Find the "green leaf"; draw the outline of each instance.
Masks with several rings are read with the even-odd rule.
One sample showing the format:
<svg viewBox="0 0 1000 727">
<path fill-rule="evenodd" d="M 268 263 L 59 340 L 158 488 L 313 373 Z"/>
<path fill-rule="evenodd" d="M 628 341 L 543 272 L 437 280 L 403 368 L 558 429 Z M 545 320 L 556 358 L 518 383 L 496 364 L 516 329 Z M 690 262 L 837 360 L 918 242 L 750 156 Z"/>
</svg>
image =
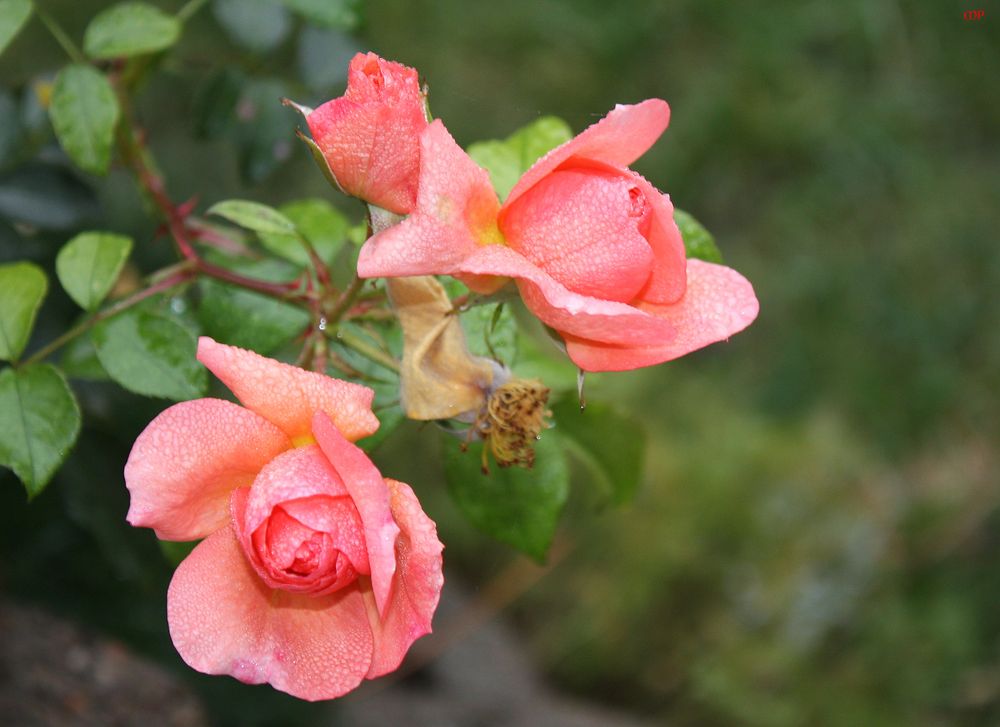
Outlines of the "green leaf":
<svg viewBox="0 0 1000 727">
<path fill-rule="evenodd" d="M 119 105 L 110 83 L 104 75 L 88 65 L 69 65 L 59 72 L 54 84 L 49 111 L 53 127 L 61 145 L 76 164 L 85 171 L 100 175 L 106 173 L 110 162 L 113 134 L 120 115 Z"/>
<path fill-rule="evenodd" d="M 475 306 L 461 315 L 460 320 L 466 335 L 467 345 L 470 353 L 481 357 L 494 358 L 508 366 L 513 365 L 517 352 L 517 328 L 510 306 L 503 303 Z"/>
<path fill-rule="evenodd" d="M 126 236 L 101 232 L 85 232 L 76 236 L 61 249 L 56 259 L 56 271 L 62 285 L 73 300 L 87 311 L 94 311 L 105 298 L 116 281 L 132 249 L 133 240 Z"/>
<path fill-rule="evenodd" d="M 63 373 L 71 379 L 75 379 L 95 381 L 106 381 L 110 378 L 97 357 L 96 350 L 89 336 L 77 336 L 63 347 L 59 362 L 59 366 Z"/>
<path fill-rule="evenodd" d="M 181 23 L 174 17 L 149 4 L 141 2 L 125 2 L 102 11 L 89 23 L 84 36 L 84 50 L 91 57 L 97 59 L 111 59 L 157 52 L 172 46 L 180 37 Z"/>
<path fill-rule="evenodd" d="M 18 359 L 29 339 L 37 312 L 47 291 L 47 279 L 41 268 L 29 262 L 19 262 L 0 266 L 0 360 L 14 361 Z"/>
<path fill-rule="evenodd" d="M 285 5 L 309 21 L 321 26 L 346 30 L 354 30 L 360 23 L 360 0 L 281 0 Z"/>
<path fill-rule="evenodd" d="M 281 206 L 279 210 L 310 243 L 323 261 L 330 263 L 347 239 L 350 223 L 342 213 L 323 199 L 311 198 L 289 202 Z M 305 248 L 297 235 L 265 233 L 260 234 L 262 244 L 273 253 L 301 266 L 306 266 L 311 263 Z"/>
<path fill-rule="evenodd" d="M 189 541 L 185 542 L 158 540 L 159 546 L 162 553 L 167 562 L 175 568 L 190 554 L 200 541 Z"/>
<path fill-rule="evenodd" d="M 32 7 L 30 0 L 0 0 L 0 52 L 1 54 L 23 27 L 31 15 Z"/>
<path fill-rule="evenodd" d="M 208 214 L 214 214 L 222 217 L 238 225 L 259 233 L 290 234 L 294 235 L 296 230 L 294 223 L 284 215 L 275 209 L 266 205 L 246 200 L 233 199 L 220 202 L 214 205 L 208 210 Z"/>
<path fill-rule="evenodd" d="M 228 37 L 238 45 L 250 51 L 265 52 L 272 50 L 278 46 L 287 38 L 292 26 L 292 18 L 286 9 L 280 5 L 256 0 L 214 0 L 212 6 L 213 14 Z"/>
<path fill-rule="evenodd" d="M 615 504 L 625 504 L 633 498 L 641 482 L 646 443 L 646 431 L 638 420 L 620 413 L 608 404 L 590 401 L 584 410 L 580 409 L 577 399 L 571 395 L 564 398 L 551 407 L 558 430 L 564 439 L 575 445 L 572 449 L 589 469 L 594 478 L 608 493 Z"/>
<path fill-rule="evenodd" d="M 64 460 L 75 442 L 80 429 L 80 410 L 71 391 L 59 370 L 48 363 L 16 369 L 8 368 L 0 371 L 0 464 L 13 470 L 25 486 L 30 499 L 41 492 Z"/>
<path fill-rule="evenodd" d="M 692 216 L 688 213 L 675 208 L 674 213 L 674 219 L 681 233 L 688 258 L 693 258 L 715 263 L 722 263 L 723 259 L 721 253 L 717 247 L 713 236 Z"/>
<path fill-rule="evenodd" d="M 196 338 L 191 332 L 172 318 L 145 310 L 132 309 L 98 324 L 90 334 L 102 366 L 115 381 L 125 388 L 139 394 L 176 400 L 185 400 L 203 396 L 207 386 L 207 371 L 196 359 Z"/>
<path fill-rule="evenodd" d="M 207 78 L 197 91 L 192 114 L 195 120 L 195 128 L 199 138 L 215 139 L 227 135 L 236 123 L 236 110 L 246 79 L 240 71 L 227 66 Z"/>
<path fill-rule="evenodd" d="M 308 313 L 300 308 L 264 295 L 209 279 L 203 279 L 199 284 L 201 298 L 197 313 L 199 322 L 206 334 L 221 342 L 267 354 L 286 344 L 302 332 L 309 321 Z M 225 265 L 230 269 L 251 277 L 272 282 L 283 282 L 294 278 L 297 271 L 286 263 L 274 260 Z"/>
<path fill-rule="evenodd" d="M 561 119 L 551 116 L 544 116 L 518 130 L 505 140 L 496 140 L 477 142 L 470 145 L 467 151 L 474 161 L 489 172 L 492 182 L 501 201 L 505 200 L 511 190 L 523 173 L 547 152 L 572 138 L 572 132 L 569 126 Z"/>
<path fill-rule="evenodd" d="M 562 444 L 554 431 L 543 432 L 536 446 L 535 467 L 530 470 L 517 467 L 501 468 L 492 463 L 489 475 L 484 475 L 481 470 L 482 443 L 471 444 L 467 452 L 461 452 L 458 441 L 450 440 L 445 443 L 445 473 L 449 492 L 461 512 L 477 527 L 489 535 L 522 551 L 538 561 L 544 561 L 569 492 L 569 472 Z"/>
</svg>

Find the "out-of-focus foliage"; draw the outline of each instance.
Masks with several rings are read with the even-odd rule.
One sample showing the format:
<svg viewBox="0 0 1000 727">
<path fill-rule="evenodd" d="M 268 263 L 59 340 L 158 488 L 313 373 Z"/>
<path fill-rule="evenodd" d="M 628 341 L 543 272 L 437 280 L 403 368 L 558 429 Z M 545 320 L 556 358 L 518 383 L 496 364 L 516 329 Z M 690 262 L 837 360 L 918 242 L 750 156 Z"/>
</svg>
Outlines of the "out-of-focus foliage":
<svg viewBox="0 0 1000 727">
<path fill-rule="evenodd" d="M 671 724 L 990 725 L 1000 719 L 999 567 L 1000 283 L 998 220 L 1000 99 L 991 74 L 1000 64 L 996 17 L 970 25 L 955 4 L 865 0 L 749 3 L 629 1 L 361 3 L 260 3 L 260 12 L 237 12 L 251 3 L 218 0 L 191 18 L 168 56 L 136 59 L 159 67 L 137 91 L 137 111 L 174 196 L 208 205 L 229 198 L 264 200 L 280 209 L 321 250 L 295 200 L 334 197 L 291 132 L 300 119 L 277 101 L 285 94 L 313 107 L 341 91 L 346 60 L 355 48 L 369 48 L 418 68 L 430 85 L 431 106 L 461 144 L 500 138 L 551 113 L 579 131 L 618 103 L 663 96 L 672 105 L 671 127 L 636 169 L 712 231 L 727 261 L 755 282 L 761 317 L 745 334 L 681 361 L 630 374 L 587 376 L 587 399 L 611 401 L 649 430 L 646 465 L 632 505 L 609 512 L 607 486 L 582 457 L 571 458 L 574 481 L 561 534 L 563 558 L 515 610 L 553 682 Z M 80 440 L 50 488 L 27 506 L 12 474 L 0 473 L 0 576 L 10 594 L 55 604 L 176 663 L 162 620 L 162 597 L 170 568 L 150 534 L 127 528 L 121 470 L 130 442 L 165 402 L 137 397 L 103 380 L 92 342 L 84 339 L 60 359 L 86 413 Z M 35 19 L 0 26 L 0 81 L 0 263 L 28 258 L 50 269 L 60 248 L 81 229 L 111 229 L 137 241 L 124 277 L 173 260 L 129 178 L 115 167 L 101 179 L 77 173 L 53 141 L 52 82 L 68 60 Z M 459 442 L 399 420 L 393 371 L 356 357 L 348 359 L 375 387 L 387 440 L 374 453 L 385 474 L 412 482 L 449 546 L 445 556 L 467 579 L 485 583 L 510 555 L 468 526 L 444 492 L 443 448 Z M 196 305 L 183 335 L 263 335 L 251 344 L 280 353 L 305 325 L 299 311 L 211 280 L 181 299 L 159 298 L 154 306 Z M 316 713 L 263 690 L 200 680 L 223 724 L 291 723 Z M 575 408 L 575 375 L 540 329 L 501 354 L 520 376 L 540 376 L 564 397 L 554 406 L 557 437 Z M 54 285 L 41 309 L 28 354 L 78 320 L 79 307 Z M 109 4 L 95 0 L 38 0 L 81 45 L 92 18 Z M 100 173 L 107 111 L 88 108 L 77 164 Z M 296 279 L 300 247 L 264 238 L 265 250 L 284 250 L 290 266 L 254 274 L 276 282 Z M 349 269 L 356 251 L 342 235 L 327 248 L 335 277 Z M 23 369 L 56 392 L 48 367 Z M 344 329 L 364 340 L 378 321 Z M 182 4 L 164 0 L 154 5 L 171 14 Z M 6 369 L 0 395 L 12 391 Z M 343 207 L 351 224 L 361 211 Z"/>
</svg>

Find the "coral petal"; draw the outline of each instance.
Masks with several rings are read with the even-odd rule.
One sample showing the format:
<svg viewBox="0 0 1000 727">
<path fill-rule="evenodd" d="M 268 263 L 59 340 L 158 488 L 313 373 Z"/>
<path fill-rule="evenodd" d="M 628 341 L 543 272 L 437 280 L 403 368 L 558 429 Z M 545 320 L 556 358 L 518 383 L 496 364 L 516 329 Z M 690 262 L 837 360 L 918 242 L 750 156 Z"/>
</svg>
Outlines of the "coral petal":
<svg viewBox="0 0 1000 727">
<path fill-rule="evenodd" d="M 654 257 L 650 277 L 643 290 L 639 294 L 639 298 L 651 303 L 662 304 L 670 304 L 679 300 L 684 295 L 686 287 L 686 253 L 682 237 L 673 218 L 673 206 L 668 196 L 659 192 L 646 180 L 635 174 L 637 184 L 643 191 L 652 208 L 652 213 L 647 238 Z"/>
<path fill-rule="evenodd" d="M 216 399 L 202 399 L 177 404 L 164 411 L 149 424 L 136 440 L 125 467 L 125 480 L 132 497 L 127 519 L 134 526 L 151 527 L 162 540 L 190 540 L 204 537 L 222 526 L 228 520 L 230 491 L 249 484 L 265 464 L 292 445 L 285 433 L 264 418 L 233 403 Z"/>
<path fill-rule="evenodd" d="M 244 406 L 274 423 L 293 439 L 310 435 L 312 417 L 317 410 L 326 412 L 345 436 L 352 441 L 374 433 L 380 424 L 370 409 L 374 394 L 371 389 L 269 359 L 247 350 L 221 344 L 208 337 L 200 337 L 197 358 L 208 368 L 237 396 Z"/>
<path fill-rule="evenodd" d="M 757 316 L 759 305 L 751 284 L 741 275 L 728 267 L 690 259 L 687 264 L 687 290 L 683 298 L 674 305 L 666 306 L 639 304 L 642 309 L 671 324 L 677 333 L 660 345 L 630 347 L 608 345 L 571 336 L 566 336 L 567 352 L 570 357 L 581 369 L 589 371 L 608 371 L 627 370 L 652 365 L 677 358 L 702 347 L 727 338 L 747 327 Z"/>
<path fill-rule="evenodd" d="M 667 127 L 669 122 L 669 106 L 662 99 L 649 99 L 634 105 L 619 105 L 600 120 L 569 141 L 551 151 L 540 159 L 521 177 L 508 196 L 505 206 L 511 205 L 514 201 L 555 169 L 571 159 L 591 160 L 619 167 L 627 167 L 651 147 Z"/>
<path fill-rule="evenodd" d="M 363 523 L 371 573 L 372 586 L 379 613 L 384 614 L 387 606 L 397 565 L 395 551 L 396 540 L 400 531 L 394 519 L 390 503 L 390 493 L 378 470 L 364 452 L 345 438 L 326 415 L 320 412 L 313 419 L 313 432 L 317 442 L 333 467 L 337 471 L 354 501 Z"/>
<path fill-rule="evenodd" d="M 416 211 L 407 220 L 376 235 L 366 242 L 359 255 L 358 274 L 362 277 L 374 277 L 431 274 L 446 274 L 454 270 L 459 262 L 477 249 L 482 238 L 496 232 L 496 220 L 500 206 L 487 172 L 479 167 L 457 144 L 439 119 L 431 124 L 421 135 L 421 169 Z"/>
<path fill-rule="evenodd" d="M 481 249 L 462 264 L 462 272 L 480 275 L 497 275 L 515 277 L 526 305 L 543 322 L 562 333 L 602 342 L 632 345 L 651 345 L 668 339 L 675 334 L 672 325 L 667 321 L 623 303 L 601 300 L 571 292 L 517 252 L 504 246 L 488 246 Z"/>
<path fill-rule="evenodd" d="M 347 588 L 328 596 L 314 597 L 302 596 L 266 589 L 247 563 L 230 527 L 226 527 L 210 535 L 177 567 L 168 591 L 168 621 L 172 640 L 183 660 L 201 673 L 231 675 L 246 683 L 267 683 L 294 696 L 311 701 L 338 697 L 355 688 L 371 668 L 373 639 L 364 598 L 357 588 Z"/>
<path fill-rule="evenodd" d="M 395 589 L 383 619 L 372 622 L 375 642 L 373 661 L 367 677 L 374 678 L 394 670 L 398 667 L 413 641 L 431 631 L 431 621 L 438 602 L 443 584 L 441 551 L 443 547 L 438 539 L 435 525 L 423 511 L 411 488 L 403 483 L 386 479 L 391 495 L 392 512 L 401 529 L 398 552 L 399 563 Z M 366 594 L 370 609 L 375 608 L 370 594 Z"/>
</svg>

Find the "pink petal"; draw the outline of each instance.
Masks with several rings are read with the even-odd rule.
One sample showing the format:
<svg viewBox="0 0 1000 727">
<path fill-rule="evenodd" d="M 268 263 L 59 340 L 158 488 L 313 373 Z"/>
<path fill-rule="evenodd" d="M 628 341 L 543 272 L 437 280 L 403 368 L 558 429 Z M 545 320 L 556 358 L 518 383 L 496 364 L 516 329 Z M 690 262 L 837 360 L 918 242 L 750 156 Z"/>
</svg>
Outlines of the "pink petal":
<svg viewBox="0 0 1000 727">
<path fill-rule="evenodd" d="M 416 197 L 420 153 L 419 135 L 427 125 L 417 74 L 414 69 L 381 59 L 373 53 L 356 55 L 350 64 L 348 86 L 345 96 L 325 103 L 306 117 L 311 133 L 342 188 L 350 194 L 398 214 L 406 214 L 412 210 Z"/>
<path fill-rule="evenodd" d="M 379 612 L 384 614 L 388 602 L 396 567 L 395 543 L 400 530 L 393 518 L 389 492 L 378 470 L 364 452 L 344 438 L 327 416 L 318 412 L 313 421 L 313 433 L 321 449 L 340 476 L 355 503 L 363 523 L 371 573 L 372 587 Z"/>
<path fill-rule="evenodd" d="M 727 267 L 693 259 L 688 261 L 687 290 L 684 297 L 676 304 L 669 306 L 639 305 L 642 309 L 671 324 L 677 332 L 660 345 L 638 346 L 614 346 L 571 336 L 566 336 L 567 352 L 575 364 L 585 371 L 611 371 L 628 370 L 651 365 L 674 359 L 712 343 L 725 339 L 747 327 L 757 316 L 759 305 L 751 285 L 742 275 Z"/>
<path fill-rule="evenodd" d="M 380 424 L 370 409 L 374 392 L 369 388 L 284 364 L 243 349 L 221 344 L 208 337 L 200 337 L 197 358 L 219 378 L 239 399 L 246 407 L 274 423 L 293 439 L 310 436 L 312 417 L 316 411 L 324 411 L 331 417 L 340 431 L 352 441 L 374 433 Z"/>
<path fill-rule="evenodd" d="M 424 131 L 421 138 L 420 178 L 416 209 L 408 219 L 374 236 L 365 243 L 358 258 L 358 274 L 362 277 L 384 277 L 432 274 L 446 274 L 454 271 L 463 259 L 483 245 L 500 241 L 497 220 L 500 205 L 486 171 L 481 169 L 458 145 L 438 119 Z"/>
<path fill-rule="evenodd" d="M 631 345 L 646 345 L 664 340 L 675 334 L 669 322 L 624 303 L 601 300 L 571 292 L 517 252 L 505 246 L 489 246 L 482 249 L 462 263 L 462 272 L 478 275 L 499 275 L 517 278 L 518 286 L 527 307 L 546 324 L 560 332 L 597 341 Z"/>
<path fill-rule="evenodd" d="M 641 230 L 649 226 L 652 209 L 633 175 L 616 170 L 571 167 L 552 172 L 517 200 L 515 204 L 505 206 L 500 219 L 500 226 L 510 246 L 567 288 L 579 294 L 606 300 L 629 302 L 648 283 L 654 255 Z"/>
<path fill-rule="evenodd" d="M 393 514 L 401 529 L 397 554 L 399 563 L 395 588 L 383 620 L 372 618 L 375 643 L 373 662 L 367 676 L 370 679 L 392 671 L 398 667 L 413 641 L 431 631 L 432 616 L 437 606 L 443 584 L 442 565 L 442 545 L 438 539 L 435 525 L 423 511 L 411 488 L 404 483 L 386 479 L 390 491 Z M 371 612 L 374 608 L 370 594 L 365 593 Z"/>
<path fill-rule="evenodd" d="M 243 527 L 252 532 L 269 516 L 273 508 L 285 502 L 317 495 L 324 495 L 335 498 L 348 496 L 348 491 L 340 476 L 316 444 L 291 449 L 276 457 L 263 468 L 253 482 L 248 500 Z"/>
<path fill-rule="evenodd" d="M 684 294 L 686 287 L 686 252 L 681 235 L 673 218 L 673 207 L 668 195 L 662 194 L 640 175 L 634 175 L 638 186 L 642 189 L 652 209 L 647 239 L 654 256 L 651 275 L 644 289 L 639 293 L 639 297 L 647 302 L 659 304 L 669 304 L 678 301 Z"/>
<path fill-rule="evenodd" d="M 171 639 L 186 664 L 205 674 L 230 674 L 241 681 L 253 684 L 267 683 L 294 696 L 311 701 L 338 697 L 355 688 L 371 668 L 373 640 L 364 599 L 357 588 L 344 589 L 334 594 L 315 598 L 268 590 L 248 565 L 230 527 L 226 527 L 207 537 L 176 569 L 168 591 L 167 613 Z"/>
<path fill-rule="evenodd" d="M 505 206 L 513 204 L 516 199 L 554 170 L 570 160 L 591 160 L 622 168 L 626 167 L 647 151 L 665 130 L 669 122 L 669 107 L 665 101 L 658 99 L 649 99 L 635 105 L 619 105 L 598 122 L 591 126 L 569 141 L 551 151 L 540 159 L 521 177 L 508 196 Z"/>
<path fill-rule="evenodd" d="M 169 540 L 191 540 L 201 538 L 221 527 L 229 517 L 229 496 L 232 489 L 249 484 L 264 465 L 292 445 L 287 436 L 267 420 L 233 403 L 215 399 L 201 399 L 175 404 L 157 416 L 138 437 L 129 456 L 124 473 L 131 500 L 127 519 L 133 526 L 152 527 L 159 538 Z"/>
</svg>

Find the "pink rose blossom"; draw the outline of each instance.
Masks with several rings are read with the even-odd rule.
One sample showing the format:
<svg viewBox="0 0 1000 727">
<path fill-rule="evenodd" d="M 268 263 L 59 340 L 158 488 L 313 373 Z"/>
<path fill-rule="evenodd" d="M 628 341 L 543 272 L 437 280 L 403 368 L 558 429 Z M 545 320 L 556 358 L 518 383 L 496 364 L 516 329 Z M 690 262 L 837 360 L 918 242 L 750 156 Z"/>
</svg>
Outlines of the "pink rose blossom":
<svg viewBox="0 0 1000 727">
<path fill-rule="evenodd" d="M 355 55 L 350 64 L 345 96 L 329 101 L 310 113 L 306 119 L 312 135 L 342 189 L 351 195 L 398 214 L 409 213 L 415 204 L 419 166 L 420 134 L 428 125 L 416 70 L 400 64 L 383 60 L 373 53 Z"/>
<path fill-rule="evenodd" d="M 246 683 L 266 683 L 306 700 L 330 699 L 350 691 L 362 681 L 396 670 L 413 641 L 429 631 L 443 582 L 441 549 L 434 526 L 407 485 L 384 478 L 352 440 L 372 434 L 379 425 L 371 410 L 372 390 L 284 364 L 202 337 L 197 357 L 231 389 L 244 406 L 209 398 L 175 404 L 159 415 L 138 437 L 124 470 L 131 497 L 128 522 L 153 529 L 160 538 L 174 541 L 204 539 L 176 569 L 168 591 L 168 619 L 171 637 L 182 658 L 194 669 L 208 674 L 229 674 Z"/>
<path fill-rule="evenodd" d="M 491 292 L 513 277 L 528 308 L 564 338 L 569 357 L 586 371 L 626 370 L 661 363 L 726 338 L 748 326 L 757 316 L 758 303 L 750 283 L 731 268 L 687 258 L 669 198 L 627 166 L 649 149 L 669 123 L 669 108 L 663 100 L 651 99 L 635 105 L 618 106 L 603 119 L 537 161 L 517 183 L 501 206 L 487 174 L 458 146 L 440 121 L 433 122 L 421 135 L 420 175 L 416 207 L 408 219 L 371 238 L 361 250 L 357 272 L 363 277 L 445 274 L 457 276 L 478 292 Z"/>
</svg>

